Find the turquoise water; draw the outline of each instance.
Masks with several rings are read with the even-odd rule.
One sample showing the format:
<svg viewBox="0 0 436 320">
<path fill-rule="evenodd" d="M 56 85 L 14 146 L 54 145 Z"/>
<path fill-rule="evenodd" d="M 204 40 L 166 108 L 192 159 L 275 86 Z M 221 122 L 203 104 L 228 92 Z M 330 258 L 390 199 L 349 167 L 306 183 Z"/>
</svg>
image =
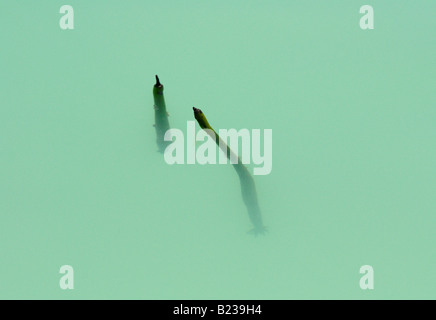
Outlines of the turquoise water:
<svg viewBox="0 0 436 320">
<path fill-rule="evenodd" d="M 59 28 L 59 1 L 0 3 L 0 89 L 0 298 L 36 299 L 362 299 L 435 298 L 435 182 L 436 174 L 435 123 L 435 1 L 372 1 L 376 29 L 363 31 L 359 27 L 361 1 L 194 1 L 158 3 L 154 1 L 69 1 L 74 10 L 74 31 Z M 241 196 L 238 178 L 230 165 L 168 165 L 157 151 L 152 90 L 156 73 L 163 83 L 171 127 L 186 131 L 187 120 L 194 120 L 192 106 L 203 109 L 214 128 L 273 129 L 272 173 L 254 177 L 264 221 L 270 232 L 256 238 L 246 233 L 252 228 Z M 374 267 L 374 290 L 361 290 L 359 268 L 365 264 Z M 74 290 L 60 290 L 60 266 L 71 265 L 74 269 Z"/>
</svg>

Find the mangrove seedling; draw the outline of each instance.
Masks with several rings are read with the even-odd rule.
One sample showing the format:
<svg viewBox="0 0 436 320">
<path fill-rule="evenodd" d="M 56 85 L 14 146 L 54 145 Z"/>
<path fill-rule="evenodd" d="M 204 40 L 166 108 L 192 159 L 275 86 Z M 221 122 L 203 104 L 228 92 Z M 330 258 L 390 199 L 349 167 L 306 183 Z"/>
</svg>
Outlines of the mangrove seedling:
<svg viewBox="0 0 436 320">
<path fill-rule="evenodd" d="M 165 149 L 172 141 L 165 141 L 164 138 L 165 134 L 170 128 L 168 117 L 168 113 L 166 109 L 165 101 L 163 92 L 165 87 L 160 83 L 158 76 L 156 74 L 156 83 L 153 87 L 154 106 L 155 116 L 155 124 L 154 124 L 156 132 L 156 141 L 160 152 L 164 153 Z"/>
<path fill-rule="evenodd" d="M 231 161 L 233 167 L 237 172 L 240 182 L 242 197 L 248 212 L 249 217 L 254 228 L 248 232 L 256 235 L 265 233 L 266 227 L 263 225 L 261 213 L 258 202 L 257 193 L 254 180 L 247 168 L 242 162 L 239 156 L 233 152 L 227 144 L 222 140 L 214 129 L 210 125 L 207 119 L 202 111 L 194 107 L 194 116 L 201 128 L 210 136 L 227 156 L 228 159 L 237 159 L 237 161 Z"/>
</svg>

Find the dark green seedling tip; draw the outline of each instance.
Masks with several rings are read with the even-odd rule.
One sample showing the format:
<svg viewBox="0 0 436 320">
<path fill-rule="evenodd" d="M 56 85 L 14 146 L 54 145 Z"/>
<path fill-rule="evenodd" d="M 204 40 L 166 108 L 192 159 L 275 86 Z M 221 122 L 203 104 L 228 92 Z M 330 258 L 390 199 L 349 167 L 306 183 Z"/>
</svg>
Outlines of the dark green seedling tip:
<svg viewBox="0 0 436 320">
<path fill-rule="evenodd" d="M 153 93 L 159 95 L 163 95 L 164 86 L 160 83 L 159 77 L 156 74 L 155 78 L 156 76 L 156 83 L 153 87 Z"/>
<path fill-rule="evenodd" d="M 205 116 L 201 110 L 194 107 L 193 106 L 194 116 L 195 118 L 199 124 L 202 129 L 208 129 L 213 130 L 210 126 Z"/>
<path fill-rule="evenodd" d="M 153 86 L 158 87 L 162 87 L 162 84 L 160 83 L 158 75 L 154 76 L 156 77 L 156 84 Z"/>
</svg>

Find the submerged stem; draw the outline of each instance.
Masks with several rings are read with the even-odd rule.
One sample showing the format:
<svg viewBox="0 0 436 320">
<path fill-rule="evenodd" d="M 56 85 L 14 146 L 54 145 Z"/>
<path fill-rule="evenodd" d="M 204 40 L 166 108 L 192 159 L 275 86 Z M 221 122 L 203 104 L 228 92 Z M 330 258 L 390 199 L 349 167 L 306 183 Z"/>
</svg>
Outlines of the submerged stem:
<svg viewBox="0 0 436 320">
<path fill-rule="evenodd" d="M 239 156 L 233 152 L 223 139 L 222 140 L 216 132 L 210 125 L 207 119 L 202 111 L 194 107 L 194 116 L 201 128 L 207 132 L 211 137 L 215 139 L 216 144 L 225 152 L 228 159 L 237 159 L 237 162 L 232 164 L 238 175 L 240 181 L 242 197 L 247 209 L 251 221 L 254 227 L 250 232 L 256 235 L 259 234 L 263 234 L 266 230 L 263 224 L 260 210 L 258 202 L 257 193 L 254 180 L 246 167 L 242 162 Z"/>
</svg>

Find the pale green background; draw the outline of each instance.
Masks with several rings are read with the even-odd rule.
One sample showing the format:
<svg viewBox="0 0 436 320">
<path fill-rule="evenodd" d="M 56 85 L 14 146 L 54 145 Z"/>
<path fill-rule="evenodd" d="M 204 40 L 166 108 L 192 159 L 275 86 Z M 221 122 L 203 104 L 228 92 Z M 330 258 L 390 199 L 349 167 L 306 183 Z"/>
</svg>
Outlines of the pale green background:
<svg viewBox="0 0 436 320">
<path fill-rule="evenodd" d="M 436 208 L 436 80 L 435 1 L 95 1 L 0 1 L 0 298 L 113 299 L 360 299 L 436 298 L 435 212 Z M 251 228 L 240 194 L 238 179 L 231 166 L 167 165 L 156 151 L 152 90 L 155 74 L 159 74 L 164 85 L 171 126 L 186 130 L 186 120 L 193 120 L 192 106 L 203 108 L 214 128 L 273 129 L 273 169 L 271 175 L 255 177 L 264 219 L 270 231 L 266 236 L 255 238 L 245 233 Z M 359 266 L 371 264 L 375 272 L 375 291 L 362 291 L 359 286 Z M 65 292 L 59 288 L 59 267 L 65 264 L 74 266 L 75 290 Z M 373 4 L 375 12 L 375 30 L 364 31 L 359 28 L 360 5 Z M 75 30 L 62 31 L 59 26 L 61 4 L 73 5 L 75 16 Z"/>
</svg>

